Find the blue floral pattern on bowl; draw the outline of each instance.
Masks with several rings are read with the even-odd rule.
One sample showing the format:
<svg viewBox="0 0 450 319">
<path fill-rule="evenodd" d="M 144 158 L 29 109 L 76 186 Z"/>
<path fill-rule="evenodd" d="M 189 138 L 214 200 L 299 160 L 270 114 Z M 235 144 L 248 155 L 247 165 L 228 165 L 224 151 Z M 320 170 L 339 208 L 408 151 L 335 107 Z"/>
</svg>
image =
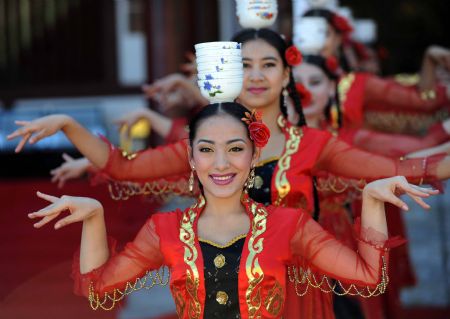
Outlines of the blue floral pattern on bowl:
<svg viewBox="0 0 450 319">
<path fill-rule="evenodd" d="M 224 92 L 220 90 L 221 88 L 221 86 L 219 85 L 212 85 L 209 81 L 205 81 L 203 87 L 204 90 L 208 91 L 209 96 L 211 97 L 215 97 L 217 93 L 218 94 L 222 93 Z"/>
</svg>

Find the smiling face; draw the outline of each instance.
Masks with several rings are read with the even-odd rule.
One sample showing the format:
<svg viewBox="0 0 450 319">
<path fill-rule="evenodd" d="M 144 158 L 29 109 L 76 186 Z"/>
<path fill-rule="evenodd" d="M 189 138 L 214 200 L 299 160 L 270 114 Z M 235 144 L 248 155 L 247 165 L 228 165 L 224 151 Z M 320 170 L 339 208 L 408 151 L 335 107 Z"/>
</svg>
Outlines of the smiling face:
<svg viewBox="0 0 450 319">
<path fill-rule="evenodd" d="M 314 118 L 322 118 L 329 99 L 333 97 L 335 93 L 335 82 L 329 78 L 321 68 L 313 64 L 305 62 L 293 68 L 293 74 L 296 82 L 302 83 L 312 94 L 312 98 L 311 105 L 304 109 L 304 114 L 307 120 Z"/>
<path fill-rule="evenodd" d="M 220 198 L 227 198 L 241 195 L 252 165 L 257 162 L 257 152 L 253 152 L 253 144 L 249 138 L 245 124 L 227 114 L 220 114 L 207 118 L 198 125 L 196 132 L 195 137 L 191 144 L 190 155 L 190 161 L 191 167 L 194 167 L 199 180 L 203 186 L 203 191 L 207 197 L 208 195 Z"/>
<path fill-rule="evenodd" d="M 281 94 L 283 87 L 287 86 L 289 82 L 289 68 L 284 67 L 282 59 L 278 52 L 275 48 L 265 41 L 260 39 L 257 39 L 248 41 L 243 44 L 242 50 L 244 69 L 244 78 L 243 87 L 239 97 L 239 101 L 248 108 L 255 109 L 269 107 L 279 107 L 280 94 Z"/>
</svg>

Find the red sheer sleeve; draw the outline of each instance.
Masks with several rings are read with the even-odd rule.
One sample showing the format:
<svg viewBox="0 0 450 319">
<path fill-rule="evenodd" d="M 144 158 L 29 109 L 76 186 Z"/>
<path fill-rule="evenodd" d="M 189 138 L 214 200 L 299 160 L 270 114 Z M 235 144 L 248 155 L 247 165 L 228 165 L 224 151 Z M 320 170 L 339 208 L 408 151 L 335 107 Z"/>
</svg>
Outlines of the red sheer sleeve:
<svg viewBox="0 0 450 319">
<path fill-rule="evenodd" d="M 172 125 L 168 135 L 165 140 L 165 144 L 170 144 L 175 143 L 183 139 L 188 138 L 187 129 L 186 131 L 187 119 L 185 118 L 177 118 L 172 120 Z"/>
<path fill-rule="evenodd" d="M 443 86 L 437 86 L 435 90 L 437 96 L 433 99 L 423 99 L 417 87 L 413 86 L 404 86 L 391 79 L 385 79 L 372 75 L 367 78 L 364 94 L 364 106 L 366 110 L 402 110 L 416 112 L 427 112 L 435 110 L 449 102 L 446 91 Z"/>
<path fill-rule="evenodd" d="M 438 170 L 440 162 L 445 158 L 444 154 L 437 155 L 425 158 L 417 158 L 404 160 L 391 158 L 367 152 L 352 146 L 336 138 L 332 138 L 324 148 L 314 168 L 313 174 L 319 174 L 319 171 L 326 171 L 340 177 L 357 180 L 362 179 L 368 182 L 377 179 L 399 175 L 405 176 L 411 183 L 432 182 L 437 181 Z"/>
<path fill-rule="evenodd" d="M 88 296 L 92 308 L 96 309 L 100 308 L 108 310 L 113 308 L 116 302 L 122 300 L 124 296 L 134 291 L 144 288 L 149 288 L 157 284 L 166 284 L 168 279 L 164 279 L 164 269 L 154 273 L 150 272 L 159 268 L 163 265 L 164 259 L 159 244 L 159 238 L 151 217 L 141 229 L 134 240 L 126 245 L 122 252 L 116 254 L 115 247 L 116 245 L 114 240 L 109 239 L 110 257 L 106 263 L 98 268 L 84 274 L 80 274 L 79 251 L 75 255 L 72 270 L 72 276 L 74 280 L 74 290 L 76 294 Z"/>
<path fill-rule="evenodd" d="M 179 175 L 182 175 L 190 172 L 190 167 L 188 162 L 187 147 L 187 142 L 184 140 L 170 145 L 162 146 L 152 149 L 147 149 L 137 153 L 129 154 L 110 144 L 110 152 L 108 162 L 101 171 L 111 179 L 122 181 L 142 182 Z"/>
<path fill-rule="evenodd" d="M 291 240 L 291 252 L 298 260 L 297 267 L 291 267 L 289 271 L 290 280 L 294 276 L 296 284 L 304 284 L 320 289 L 325 292 L 334 292 L 340 294 L 349 294 L 367 297 L 379 294 L 384 292 L 388 282 L 387 270 L 389 249 L 405 242 L 397 238 L 390 239 L 372 229 L 361 229 L 358 222 L 356 229 L 356 236 L 358 240 L 358 248 L 356 252 L 344 244 L 340 242 L 327 232 L 307 214 L 302 214 L 299 220 L 294 234 Z M 333 282 L 332 278 L 338 280 Z"/>
<path fill-rule="evenodd" d="M 412 152 L 431 147 L 446 142 L 450 137 L 444 129 L 441 123 L 439 123 L 434 125 L 424 137 L 415 137 L 408 135 L 383 133 L 375 131 L 371 131 L 364 129 L 355 130 L 351 144 L 371 152 L 391 157 L 400 157 Z"/>
</svg>

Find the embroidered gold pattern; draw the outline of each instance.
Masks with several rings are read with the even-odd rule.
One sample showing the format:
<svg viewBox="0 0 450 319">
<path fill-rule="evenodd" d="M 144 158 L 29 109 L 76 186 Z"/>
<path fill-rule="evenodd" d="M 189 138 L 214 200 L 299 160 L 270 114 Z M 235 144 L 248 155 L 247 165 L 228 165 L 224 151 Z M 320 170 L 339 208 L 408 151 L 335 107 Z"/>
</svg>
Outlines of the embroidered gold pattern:
<svg viewBox="0 0 450 319">
<path fill-rule="evenodd" d="M 297 152 L 303 135 L 301 128 L 292 125 L 289 129 L 289 137 L 286 142 L 284 154 L 280 158 L 278 162 L 278 170 L 275 176 L 275 183 L 278 194 L 278 196 L 275 202 L 275 206 L 280 206 L 283 199 L 287 196 L 290 191 L 291 187 L 289 182 L 287 178 L 287 172 L 290 168 L 291 164 L 291 156 Z M 281 115 L 278 119 L 278 123 L 283 129 L 286 125 L 286 121 Z"/>
<path fill-rule="evenodd" d="M 347 179 L 339 177 L 332 175 L 328 175 L 325 177 L 317 177 L 315 185 L 319 192 L 325 192 L 342 193 L 346 191 L 351 190 L 359 192 L 363 192 L 362 191 L 367 182 L 363 179 L 359 180 Z"/>
<path fill-rule="evenodd" d="M 164 286 L 168 284 L 170 276 L 170 272 L 167 267 L 163 267 L 158 270 L 152 271 L 148 271 L 143 278 L 137 278 L 133 283 L 127 282 L 125 287 L 123 290 L 119 289 L 114 289 L 113 293 L 106 293 L 102 296 L 95 292 L 94 285 L 92 281 L 89 288 L 89 294 L 88 296 L 91 308 L 94 310 L 96 310 L 100 308 L 104 310 L 111 310 L 115 307 L 116 303 L 122 300 L 126 296 L 130 294 L 135 291 L 142 289 L 150 289 L 156 285 L 160 285 Z"/>
<path fill-rule="evenodd" d="M 259 206 L 254 202 L 250 200 L 250 210 L 253 214 L 252 229 L 251 237 L 249 238 L 248 245 L 249 254 L 246 261 L 246 273 L 249 281 L 246 293 L 246 302 L 248 307 L 249 319 L 259 318 L 258 312 L 259 312 L 261 305 L 261 287 L 257 287 L 262 281 L 264 277 L 264 274 L 258 260 L 258 254 L 263 251 L 263 244 L 264 238 L 262 236 L 266 230 L 267 215 L 268 215 L 267 211 L 264 206 Z"/>
<path fill-rule="evenodd" d="M 278 316 L 282 308 L 284 301 L 284 292 L 283 288 L 280 284 L 279 282 L 276 282 L 273 288 L 269 291 L 267 296 L 264 302 L 264 305 L 266 309 L 270 314 L 274 316 Z"/>
<path fill-rule="evenodd" d="M 450 114 L 448 110 L 442 109 L 432 114 L 412 114 L 392 112 L 386 112 L 378 111 L 380 112 L 371 111 L 365 112 L 365 122 L 373 129 L 391 133 L 416 134 L 422 134 L 430 128 L 434 123 L 442 121 L 449 117 Z"/>
<path fill-rule="evenodd" d="M 110 181 L 108 187 L 111 198 L 115 200 L 126 200 L 133 196 L 144 195 L 156 195 L 162 197 L 168 197 L 172 195 L 180 195 L 193 196 L 189 191 L 187 179 L 182 179 L 182 178 L 176 181 L 171 181 L 159 180 L 150 182 L 146 182 L 142 184 L 130 182 L 122 182 Z"/>
<path fill-rule="evenodd" d="M 210 244 L 211 245 L 217 248 L 223 249 L 228 247 L 232 245 L 238 241 L 239 240 L 246 237 L 247 235 L 248 234 L 244 234 L 237 236 L 225 244 L 223 245 L 221 245 L 209 240 L 201 238 L 199 238 L 199 241 Z"/>
<path fill-rule="evenodd" d="M 349 74 L 345 76 L 339 81 L 338 86 L 338 91 L 339 99 L 341 107 L 341 112 L 344 113 L 345 111 L 345 104 L 347 97 L 348 92 L 352 86 L 354 81 L 355 81 L 355 74 L 353 73 L 349 73 Z"/>
<path fill-rule="evenodd" d="M 344 284 L 337 280 L 330 279 L 326 275 L 317 276 L 308 269 L 304 269 L 300 267 L 290 266 L 288 268 L 288 275 L 290 282 L 295 283 L 295 291 L 298 296 L 304 296 L 307 292 L 309 287 L 320 289 L 323 293 L 333 293 L 340 296 L 345 295 L 359 296 L 366 298 L 377 296 L 385 292 L 389 282 L 386 262 L 384 256 L 382 256 L 382 266 L 380 283 L 375 288 L 365 287 L 359 287 L 354 284 Z"/>
<path fill-rule="evenodd" d="M 123 154 L 121 155 L 129 160 L 131 160 L 137 157 L 137 153 L 130 153 L 124 150 L 122 150 L 121 154 Z"/>
<path fill-rule="evenodd" d="M 182 216 L 180 227 L 180 239 L 183 244 L 184 242 L 184 261 L 188 267 L 186 271 L 186 289 L 192 300 L 187 301 L 187 311 L 189 318 L 200 318 L 201 312 L 201 305 L 198 297 L 199 277 L 199 273 L 195 263 L 198 256 L 197 250 L 195 246 L 195 235 L 193 227 L 194 222 L 197 215 L 197 209 L 203 207 L 205 204 L 205 200 L 201 195 L 198 202 L 192 206 Z"/>
<path fill-rule="evenodd" d="M 220 254 L 216 256 L 213 261 L 216 268 L 222 268 L 226 263 L 226 259 L 224 255 Z"/>
<path fill-rule="evenodd" d="M 226 292 L 222 291 L 218 291 L 216 295 L 216 301 L 220 304 L 225 306 L 228 301 L 228 294 Z"/>
</svg>

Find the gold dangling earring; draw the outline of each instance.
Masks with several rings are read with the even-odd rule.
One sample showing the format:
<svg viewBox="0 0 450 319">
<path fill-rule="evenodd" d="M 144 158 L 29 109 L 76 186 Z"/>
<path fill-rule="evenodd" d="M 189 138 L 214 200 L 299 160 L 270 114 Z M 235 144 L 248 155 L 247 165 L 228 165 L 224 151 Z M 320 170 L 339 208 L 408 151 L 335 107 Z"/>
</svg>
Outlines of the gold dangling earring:
<svg viewBox="0 0 450 319">
<path fill-rule="evenodd" d="M 289 93 L 287 89 L 285 88 L 284 87 L 282 91 L 283 101 L 283 105 L 287 110 L 288 103 L 287 99 L 289 95 Z"/>
<path fill-rule="evenodd" d="M 194 172 L 195 168 L 193 167 L 191 171 L 191 172 L 188 184 L 189 186 L 189 190 L 192 194 L 194 187 Z"/>
<path fill-rule="evenodd" d="M 250 171 L 249 175 L 245 184 L 246 185 L 244 185 L 247 190 L 254 187 L 255 179 L 255 169 L 253 166 Z"/>
</svg>

